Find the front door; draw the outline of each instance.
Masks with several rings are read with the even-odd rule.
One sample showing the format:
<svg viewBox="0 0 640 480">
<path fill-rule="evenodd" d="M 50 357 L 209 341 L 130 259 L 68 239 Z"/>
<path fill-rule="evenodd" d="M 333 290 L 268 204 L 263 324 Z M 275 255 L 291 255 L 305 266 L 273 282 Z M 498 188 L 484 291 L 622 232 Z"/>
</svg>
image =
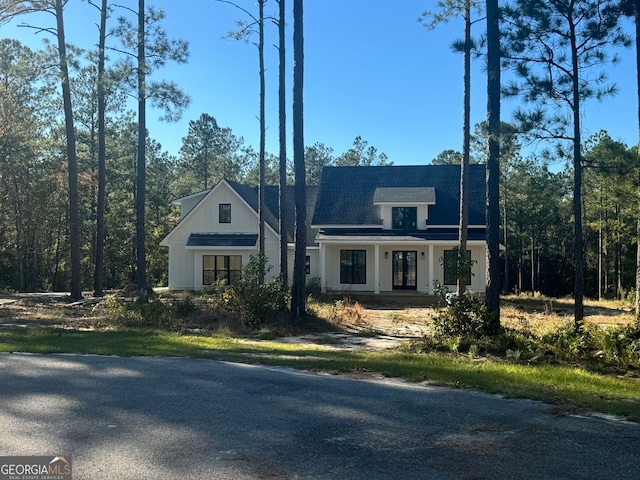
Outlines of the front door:
<svg viewBox="0 0 640 480">
<path fill-rule="evenodd" d="M 393 289 L 417 290 L 417 251 L 393 251 L 393 268 L 392 272 L 393 278 Z"/>
</svg>

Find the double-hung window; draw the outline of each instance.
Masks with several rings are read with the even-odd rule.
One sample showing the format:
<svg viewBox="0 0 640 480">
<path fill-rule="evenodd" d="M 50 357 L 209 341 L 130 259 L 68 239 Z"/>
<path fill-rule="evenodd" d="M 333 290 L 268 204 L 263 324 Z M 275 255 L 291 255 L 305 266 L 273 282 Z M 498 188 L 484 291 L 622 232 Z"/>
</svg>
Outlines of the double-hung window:
<svg viewBox="0 0 640 480">
<path fill-rule="evenodd" d="M 366 250 L 340 250 L 340 284 L 366 284 Z"/>
</svg>

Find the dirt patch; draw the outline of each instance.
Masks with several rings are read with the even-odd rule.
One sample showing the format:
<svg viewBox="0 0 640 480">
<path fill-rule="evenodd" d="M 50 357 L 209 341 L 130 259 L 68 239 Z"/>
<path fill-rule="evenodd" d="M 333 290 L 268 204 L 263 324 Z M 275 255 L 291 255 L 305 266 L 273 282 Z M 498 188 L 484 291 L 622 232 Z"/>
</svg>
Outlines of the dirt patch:
<svg viewBox="0 0 640 480">
<path fill-rule="evenodd" d="M 316 317 L 327 320 L 328 331 L 309 328 L 298 334 L 284 333 L 276 334 L 280 341 L 312 344 L 330 348 L 347 348 L 380 349 L 391 348 L 429 333 L 434 309 L 393 305 L 384 306 L 353 303 L 339 304 L 323 304 Z M 116 326 L 104 308 L 106 299 L 88 297 L 80 301 L 74 301 L 65 293 L 14 293 L 0 292 L 0 326 L 47 326 L 74 329 L 108 329 Z M 506 327 L 528 329 L 540 332 L 550 331 L 563 324 L 573 322 L 573 309 L 569 299 L 534 298 L 523 296 L 509 296 L 502 299 L 501 322 Z M 588 301 L 585 310 L 586 320 L 603 326 L 630 323 L 635 319 L 629 306 L 619 303 Z M 201 330 L 204 334 L 210 328 L 203 324 Z M 195 319 L 196 312 L 182 320 Z M 172 297 L 163 297 L 163 301 L 170 302 Z M 192 303 L 197 306 L 199 300 L 196 296 Z M 176 297 L 179 301 L 185 298 Z"/>
<path fill-rule="evenodd" d="M 68 328 L 83 329 L 97 328 L 102 325 L 103 319 L 98 315 L 94 314 L 94 306 L 103 299 L 88 298 L 79 302 L 71 299 L 68 294 L 60 293 L 0 293 L 0 326 L 20 326 L 27 327 L 44 326 Z"/>
</svg>

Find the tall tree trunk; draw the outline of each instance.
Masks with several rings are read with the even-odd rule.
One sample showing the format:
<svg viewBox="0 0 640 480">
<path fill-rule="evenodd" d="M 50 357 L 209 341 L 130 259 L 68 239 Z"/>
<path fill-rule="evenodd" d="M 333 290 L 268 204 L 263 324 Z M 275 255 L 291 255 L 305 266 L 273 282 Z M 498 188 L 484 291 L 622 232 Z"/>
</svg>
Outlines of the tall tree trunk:
<svg viewBox="0 0 640 480">
<path fill-rule="evenodd" d="M 462 259 L 464 268 L 462 270 L 458 269 L 457 290 L 457 295 L 461 295 L 465 294 L 467 273 L 470 267 L 470 260 L 467 254 L 468 212 L 468 193 L 470 153 L 470 90 L 471 58 L 471 23 L 470 0 L 465 0 L 465 11 L 464 15 L 465 25 L 464 70 L 464 81 L 463 146 L 463 155 L 461 164 L 460 179 L 460 207 L 459 230 L 459 245 L 458 260 Z"/>
<path fill-rule="evenodd" d="M 259 205 L 258 209 L 259 215 L 259 252 L 263 257 L 265 253 L 265 222 L 264 218 L 265 202 L 265 142 L 266 130 L 265 107 L 265 81 L 264 58 L 264 4 L 266 0 L 258 0 L 259 12 L 259 43 L 258 47 L 259 51 L 260 101 L 260 131 L 259 164 Z M 260 278 L 260 283 L 264 283 L 265 277 L 265 264 L 261 261 L 259 274 Z"/>
<path fill-rule="evenodd" d="M 571 31 L 572 76 L 573 88 L 573 116 L 574 136 L 573 140 L 574 174 L 574 195 L 573 202 L 574 224 L 575 273 L 574 292 L 574 316 L 575 328 L 579 327 L 584 317 L 583 297 L 584 293 L 584 252 L 582 208 L 581 200 L 582 174 L 581 147 L 580 101 L 579 68 L 577 54 L 575 23 L 571 20 L 569 23 Z"/>
<path fill-rule="evenodd" d="M 278 22 L 279 34 L 279 149 L 279 221 L 280 243 L 280 274 L 284 285 L 288 285 L 288 257 L 287 234 L 287 199 L 286 182 L 287 178 L 286 165 L 287 156 L 286 143 L 286 68 L 285 33 L 286 21 L 285 0 L 279 0 L 279 18 Z"/>
<path fill-rule="evenodd" d="M 531 273 L 531 292 L 534 293 L 535 291 L 535 240 L 533 234 L 531 237 Z"/>
<path fill-rule="evenodd" d="M 291 308 L 291 314 L 294 319 L 299 318 L 305 314 L 305 267 L 306 245 L 306 187 L 304 153 L 303 120 L 303 95 L 304 61 L 303 8 L 303 0 L 294 0 L 293 4 L 294 10 L 294 26 L 293 37 L 294 59 L 293 94 L 293 145 L 295 184 L 295 248 Z"/>
<path fill-rule="evenodd" d="M 81 284 L 80 232 L 78 185 L 78 172 L 76 150 L 76 144 L 68 67 L 63 16 L 63 9 L 62 0 L 55 0 L 55 9 L 57 24 L 57 35 L 64 109 L 68 164 L 69 225 L 70 237 L 71 271 L 71 283 L 70 294 L 73 299 L 82 299 Z"/>
<path fill-rule="evenodd" d="M 640 159 L 640 0 L 635 0 L 634 5 L 635 9 L 634 13 L 636 36 L 636 80 L 638 108 L 638 147 L 637 151 L 638 159 Z M 640 167 L 638 170 L 638 215 L 636 231 L 637 236 L 636 259 L 636 325 L 640 326 Z"/>
<path fill-rule="evenodd" d="M 499 291 L 500 275 L 499 252 L 499 177 L 500 173 L 499 162 L 500 106 L 500 40 L 498 0 L 486 0 L 487 31 L 487 126 L 488 134 L 486 178 L 486 201 L 487 277 L 487 284 L 485 294 L 485 304 L 492 316 L 493 323 L 489 328 L 496 332 L 500 329 L 500 304 Z"/>
<path fill-rule="evenodd" d="M 96 239 L 94 285 L 94 296 L 99 297 L 104 296 L 104 256 L 106 189 L 106 160 L 105 103 L 105 44 L 106 32 L 107 0 L 102 0 L 100 16 L 100 21 L 98 61 L 98 84 L 97 88 L 98 94 L 98 193 L 96 213 Z"/>
<path fill-rule="evenodd" d="M 503 204 L 503 217 L 502 221 L 503 229 L 504 255 L 504 280 L 503 291 L 506 293 L 510 291 L 510 287 L 509 268 L 510 268 L 508 255 L 509 251 L 508 246 L 508 239 L 507 216 L 507 192 L 506 188 L 503 188 L 503 193 L 504 197 Z"/>
<path fill-rule="evenodd" d="M 621 299 L 622 297 L 623 286 L 622 285 L 623 266 L 622 255 L 622 244 L 620 240 L 620 235 L 617 235 L 615 249 L 616 247 L 616 278 L 617 282 L 616 291 L 616 299 Z M 621 206 L 617 203 L 615 207 L 616 213 L 616 221 L 619 222 L 620 220 L 620 214 Z"/>
<path fill-rule="evenodd" d="M 136 194 L 136 278 L 139 303 L 148 303 L 148 288 L 146 276 L 145 218 L 146 182 L 146 68 L 145 45 L 145 0 L 139 0 L 138 15 L 138 69 L 137 73 L 138 79 L 138 136 Z"/>
<path fill-rule="evenodd" d="M 602 283 L 603 275 L 603 228 L 602 221 L 603 223 L 602 214 L 602 194 L 601 192 L 600 205 L 599 219 L 598 238 L 598 279 L 597 283 L 598 291 L 598 299 L 602 301 L 603 295 L 603 287 Z"/>
</svg>

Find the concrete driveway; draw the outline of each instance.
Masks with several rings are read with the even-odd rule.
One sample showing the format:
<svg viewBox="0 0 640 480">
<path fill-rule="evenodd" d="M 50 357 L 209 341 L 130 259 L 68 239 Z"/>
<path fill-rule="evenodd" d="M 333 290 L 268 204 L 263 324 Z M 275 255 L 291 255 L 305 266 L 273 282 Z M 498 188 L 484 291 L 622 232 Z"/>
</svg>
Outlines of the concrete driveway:
<svg viewBox="0 0 640 480">
<path fill-rule="evenodd" d="M 621 421 L 554 414 L 550 405 L 524 400 L 510 400 L 480 393 L 392 381 L 368 381 L 288 370 L 195 359 L 106 357 L 100 356 L 0 354 L 0 455 L 72 455 L 74 479 L 299 479 L 640 479 L 640 425 Z"/>
</svg>

